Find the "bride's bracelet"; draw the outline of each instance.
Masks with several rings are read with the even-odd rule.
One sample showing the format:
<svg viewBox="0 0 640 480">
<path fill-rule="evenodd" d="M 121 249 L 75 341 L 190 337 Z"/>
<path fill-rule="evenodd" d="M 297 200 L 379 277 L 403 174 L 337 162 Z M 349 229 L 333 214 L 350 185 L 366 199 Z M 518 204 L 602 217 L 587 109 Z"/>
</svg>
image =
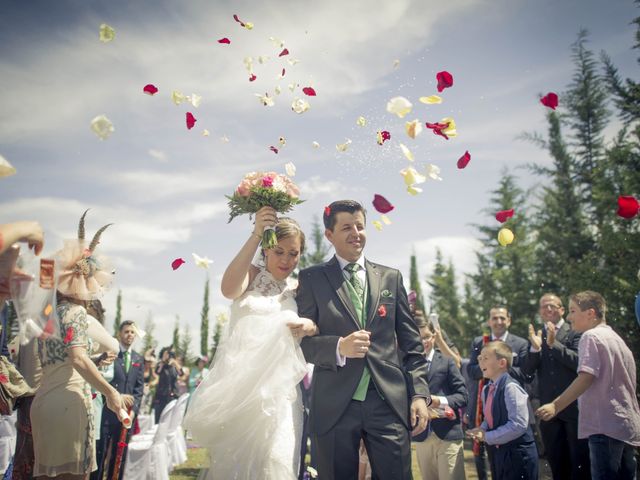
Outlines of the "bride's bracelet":
<svg viewBox="0 0 640 480">
<path fill-rule="evenodd" d="M 262 240 L 262 236 L 258 234 L 254 231 L 253 232 L 252 230 L 251 235 L 254 236 L 260 240 Z"/>
</svg>

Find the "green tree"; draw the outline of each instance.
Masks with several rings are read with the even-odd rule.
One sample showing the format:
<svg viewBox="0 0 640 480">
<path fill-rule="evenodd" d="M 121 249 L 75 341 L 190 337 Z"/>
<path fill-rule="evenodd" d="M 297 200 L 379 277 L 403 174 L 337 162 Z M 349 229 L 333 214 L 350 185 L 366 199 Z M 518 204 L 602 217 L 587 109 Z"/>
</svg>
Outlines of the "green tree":
<svg viewBox="0 0 640 480">
<path fill-rule="evenodd" d="M 219 345 L 219 344 L 223 328 L 225 324 L 228 320 L 228 316 L 225 312 L 221 312 L 216 315 L 216 321 L 212 341 L 209 358 L 212 360 Z"/>
<path fill-rule="evenodd" d="M 466 330 L 465 325 L 460 322 L 460 302 L 457 290 L 455 271 L 453 264 L 450 260 L 447 266 L 444 263 L 441 251 L 438 247 L 436 250 L 436 262 L 432 274 L 428 277 L 427 281 L 431 289 L 429 296 L 431 307 L 430 311 L 438 314 L 440 324 L 442 328 L 457 347 L 466 343 L 468 333 Z"/>
<path fill-rule="evenodd" d="M 424 313 L 425 309 L 424 298 L 422 290 L 420 283 L 420 278 L 418 272 L 416 255 L 414 250 L 410 258 L 410 289 L 416 293 L 416 309 L 422 310 Z"/>
<path fill-rule="evenodd" d="M 121 323 L 122 319 L 122 291 L 118 289 L 118 293 L 116 301 L 116 313 L 114 321 L 114 336 L 118 336 Z"/>
<path fill-rule="evenodd" d="M 176 318 L 173 333 L 172 344 L 172 348 L 176 353 L 180 348 L 180 330 L 179 325 L 180 319 L 179 315 L 176 315 Z"/>
<path fill-rule="evenodd" d="M 299 268 L 303 269 L 313 265 L 316 265 L 324 262 L 328 254 L 330 249 L 325 241 L 324 230 L 321 225 L 318 217 L 314 215 L 312 226 L 311 234 L 307 239 L 307 250 L 300 256 Z M 313 251 L 308 247 L 313 246 Z"/>
<path fill-rule="evenodd" d="M 201 312 L 200 339 L 200 354 L 204 356 L 208 354 L 209 328 L 209 279 L 207 275 L 205 286 L 203 305 Z"/>
<path fill-rule="evenodd" d="M 192 363 L 191 345 L 192 337 L 189 324 L 187 324 L 179 340 L 179 347 L 176 353 L 184 358 L 184 365 L 186 366 Z"/>
<path fill-rule="evenodd" d="M 153 334 L 155 326 L 152 313 L 149 309 L 145 322 L 144 326 L 145 336 L 143 340 L 143 353 L 145 353 L 150 349 L 156 349 L 158 341 L 154 338 Z"/>
</svg>

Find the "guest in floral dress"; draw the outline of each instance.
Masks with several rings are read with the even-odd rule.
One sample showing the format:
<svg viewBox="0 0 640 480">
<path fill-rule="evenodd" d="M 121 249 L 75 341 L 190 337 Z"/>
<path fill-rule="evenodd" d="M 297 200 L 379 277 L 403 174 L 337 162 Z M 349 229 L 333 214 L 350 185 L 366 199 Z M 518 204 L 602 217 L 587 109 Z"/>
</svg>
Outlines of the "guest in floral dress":
<svg viewBox="0 0 640 480">
<path fill-rule="evenodd" d="M 38 351 L 42 366 L 42 380 L 32 404 L 31 417 L 35 457 L 34 476 L 49 478 L 61 476 L 66 479 L 86 479 L 91 471 L 96 469 L 94 437 L 95 424 L 91 399 L 91 386 L 106 397 L 108 407 L 116 412 L 123 410 L 123 402 L 119 393 L 103 378 L 90 356 L 92 343 L 88 331 L 96 326 L 90 321 L 86 308 L 89 302 L 101 296 L 110 283 L 113 275 L 105 258 L 95 253 L 100 235 L 106 227 L 100 228 L 87 248 L 84 238 L 84 221 L 85 213 L 80 220 L 78 240 L 64 242 L 65 246 L 57 255 L 56 262 L 58 266 L 57 324 L 53 329 L 53 334 L 38 339 Z"/>
</svg>

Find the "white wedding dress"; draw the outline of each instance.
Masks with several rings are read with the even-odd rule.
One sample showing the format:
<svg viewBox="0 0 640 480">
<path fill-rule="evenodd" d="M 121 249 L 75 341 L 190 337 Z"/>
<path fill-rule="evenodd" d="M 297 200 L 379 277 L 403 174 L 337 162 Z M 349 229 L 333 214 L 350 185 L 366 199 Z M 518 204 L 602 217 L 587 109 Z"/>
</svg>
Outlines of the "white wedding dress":
<svg viewBox="0 0 640 480">
<path fill-rule="evenodd" d="M 232 303 L 230 320 L 214 359 L 209 374 L 200 384 L 190 400 L 183 424 L 196 443 L 209 449 L 211 463 L 206 480 L 256 479 L 295 480 L 298 475 L 303 415 L 303 409 L 298 385 L 308 370 L 298 342 L 292 335 L 285 323 L 298 319 L 293 280 L 278 281 L 263 267 L 244 293 Z"/>
</svg>

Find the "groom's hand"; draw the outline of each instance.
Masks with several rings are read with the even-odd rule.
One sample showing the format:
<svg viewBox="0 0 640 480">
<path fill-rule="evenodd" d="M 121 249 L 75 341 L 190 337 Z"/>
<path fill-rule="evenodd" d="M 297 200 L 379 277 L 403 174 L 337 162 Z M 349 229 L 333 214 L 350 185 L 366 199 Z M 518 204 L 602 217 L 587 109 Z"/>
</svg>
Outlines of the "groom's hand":
<svg viewBox="0 0 640 480">
<path fill-rule="evenodd" d="M 339 352 L 341 356 L 349 358 L 364 358 L 368 351 L 370 344 L 370 332 L 363 330 L 354 332 L 346 337 L 341 337 L 339 344 Z"/>
<path fill-rule="evenodd" d="M 411 435 L 415 436 L 423 432 L 427 427 L 430 415 L 425 397 L 414 397 L 411 404 L 410 411 L 410 420 L 412 429 Z"/>
</svg>

